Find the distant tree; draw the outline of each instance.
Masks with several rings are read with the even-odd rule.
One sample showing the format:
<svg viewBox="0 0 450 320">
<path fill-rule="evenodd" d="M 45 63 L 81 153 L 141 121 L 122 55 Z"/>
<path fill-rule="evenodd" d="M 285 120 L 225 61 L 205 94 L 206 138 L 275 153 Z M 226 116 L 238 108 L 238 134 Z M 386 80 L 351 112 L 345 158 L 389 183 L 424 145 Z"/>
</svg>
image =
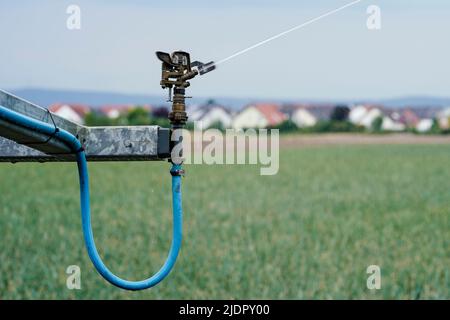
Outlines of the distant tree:
<svg viewBox="0 0 450 320">
<path fill-rule="evenodd" d="M 188 121 L 185 126 L 185 129 L 191 131 L 195 130 L 194 129 L 194 123 L 192 121 Z"/>
<path fill-rule="evenodd" d="M 226 129 L 222 123 L 223 122 L 217 121 L 213 123 L 207 128 L 210 129 L 216 129 L 220 131 L 225 131 Z"/>
<path fill-rule="evenodd" d="M 113 123 L 113 120 L 104 115 L 94 112 L 91 112 L 87 113 L 84 120 L 86 125 L 89 126 L 108 126 L 115 125 L 115 123 Z"/>
<path fill-rule="evenodd" d="M 169 119 L 165 118 L 152 118 L 151 120 L 151 124 L 154 125 L 156 125 L 162 127 L 168 128 L 170 126 L 170 122 Z"/>
<path fill-rule="evenodd" d="M 330 120 L 333 121 L 338 121 L 342 122 L 343 121 L 347 121 L 349 117 L 350 112 L 350 108 L 347 106 L 343 105 L 339 105 L 334 108 L 330 117 Z"/>
<path fill-rule="evenodd" d="M 382 131 L 383 117 L 379 116 L 372 122 L 371 128 L 373 132 L 380 132 Z"/>
<path fill-rule="evenodd" d="M 282 133 L 294 132 L 299 131 L 299 129 L 295 123 L 291 120 L 287 120 L 275 126 L 271 126 L 267 129 L 280 129 L 278 130 Z"/>
<path fill-rule="evenodd" d="M 433 123 L 430 129 L 427 133 L 430 134 L 439 134 L 443 133 L 440 127 L 439 122 L 437 119 L 433 119 Z"/>
<path fill-rule="evenodd" d="M 358 126 L 348 121 L 319 121 L 315 126 L 311 128 L 311 132 L 317 132 L 321 133 L 332 132 L 362 132 L 364 131 L 364 127 L 360 126 Z"/>
<path fill-rule="evenodd" d="M 148 111 L 141 107 L 137 107 L 129 112 L 126 116 L 126 118 L 128 125 L 148 125 L 152 124 L 150 114 Z"/>
</svg>

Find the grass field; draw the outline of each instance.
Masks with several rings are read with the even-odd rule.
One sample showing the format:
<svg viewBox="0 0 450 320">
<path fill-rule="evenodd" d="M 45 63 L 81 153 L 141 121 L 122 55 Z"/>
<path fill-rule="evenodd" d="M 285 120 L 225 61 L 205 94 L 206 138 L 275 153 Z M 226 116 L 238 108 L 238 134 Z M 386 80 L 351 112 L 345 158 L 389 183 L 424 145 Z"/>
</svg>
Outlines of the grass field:
<svg viewBox="0 0 450 320">
<path fill-rule="evenodd" d="M 157 287 L 143 292 L 127 292 L 111 286 L 98 275 L 89 261 L 82 239 L 76 164 L 0 164 L 0 298 L 79 299 L 139 298 L 150 299 L 229 299 L 237 298 L 310 299 L 326 298 L 401 299 L 450 299 L 450 146 L 417 145 L 391 146 L 328 146 L 282 149 L 280 156 L 280 171 L 277 176 L 261 177 L 257 166 L 188 166 L 183 188 L 185 219 L 183 248 L 173 273 Z M 136 280 L 146 277 L 156 271 L 164 260 L 170 243 L 171 222 L 169 165 L 165 163 L 90 164 L 94 232 L 100 253 L 109 267 L 121 276 Z M 80 265 L 82 273 L 82 290 L 66 289 L 66 268 L 70 265 Z M 366 288 L 366 268 L 373 264 L 381 266 L 382 289 L 373 291 Z"/>
</svg>

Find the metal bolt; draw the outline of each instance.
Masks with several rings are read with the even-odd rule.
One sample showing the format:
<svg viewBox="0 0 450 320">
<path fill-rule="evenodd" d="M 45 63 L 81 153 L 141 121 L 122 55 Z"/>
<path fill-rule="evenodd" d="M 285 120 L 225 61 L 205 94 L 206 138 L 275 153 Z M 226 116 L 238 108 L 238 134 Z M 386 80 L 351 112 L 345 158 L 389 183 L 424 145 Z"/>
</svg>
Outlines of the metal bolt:
<svg viewBox="0 0 450 320">
<path fill-rule="evenodd" d="M 129 140 L 125 140 L 124 143 L 125 147 L 130 148 L 133 146 L 132 142 Z"/>
</svg>

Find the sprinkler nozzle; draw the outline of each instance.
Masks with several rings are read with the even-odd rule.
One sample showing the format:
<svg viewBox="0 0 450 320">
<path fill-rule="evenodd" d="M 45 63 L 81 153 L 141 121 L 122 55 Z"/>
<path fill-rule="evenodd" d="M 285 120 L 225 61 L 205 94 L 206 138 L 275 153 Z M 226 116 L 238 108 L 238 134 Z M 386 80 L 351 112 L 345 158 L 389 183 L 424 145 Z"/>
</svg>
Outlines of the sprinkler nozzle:
<svg viewBox="0 0 450 320">
<path fill-rule="evenodd" d="M 216 66 L 214 61 L 209 62 L 205 64 L 197 61 L 191 64 L 192 68 L 197 70 L 199 75 L 203 75 L 212 71 L 216 69 Z"/>
</svg>

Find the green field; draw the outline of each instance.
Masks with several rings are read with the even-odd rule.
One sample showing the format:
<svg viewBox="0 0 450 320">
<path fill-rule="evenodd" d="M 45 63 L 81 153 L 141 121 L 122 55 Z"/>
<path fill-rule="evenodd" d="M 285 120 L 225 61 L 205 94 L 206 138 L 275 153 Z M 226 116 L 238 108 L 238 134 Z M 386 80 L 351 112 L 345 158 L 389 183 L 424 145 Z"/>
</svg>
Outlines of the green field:
<svg viewBox="0 0 450 320">
<path fill-rule="evenodd" d="M 141 292 L 127 292 L 109 285 L 95 271 L 85 251 L 81 230 L 76 164 L 0 164 L 0 299 L 32 298 L 45 299 L 106 299 L 113 298 L 136 299 L 245 299 L 346 299 L 350 298 L 377 299 L 449 299 L 450 293 L 450 147 L 445 145 L 411 146 L 328 146 L 281 150 L 279 175 L 261 178 L 258 166 L 188 166 L 183 188 L 185 216 L 184 241 L 180 257 L 171 275 L 157 287 Z M 155 272 L 164 260 L 170 243 L 171 222 L 169 165 L 165 163 L 97 163 L 90 166 L 94 233 L 100 253 L 109 267 L 120 276 L 139 281 Z M 366 286 L 366 268 L 373 264 L 381 266 L 383 288 L 371 292 Z M 82 273 L 82 290 L 66 289 L 66 268 L 70 265 L 80 265 Z"/>
</svg>

